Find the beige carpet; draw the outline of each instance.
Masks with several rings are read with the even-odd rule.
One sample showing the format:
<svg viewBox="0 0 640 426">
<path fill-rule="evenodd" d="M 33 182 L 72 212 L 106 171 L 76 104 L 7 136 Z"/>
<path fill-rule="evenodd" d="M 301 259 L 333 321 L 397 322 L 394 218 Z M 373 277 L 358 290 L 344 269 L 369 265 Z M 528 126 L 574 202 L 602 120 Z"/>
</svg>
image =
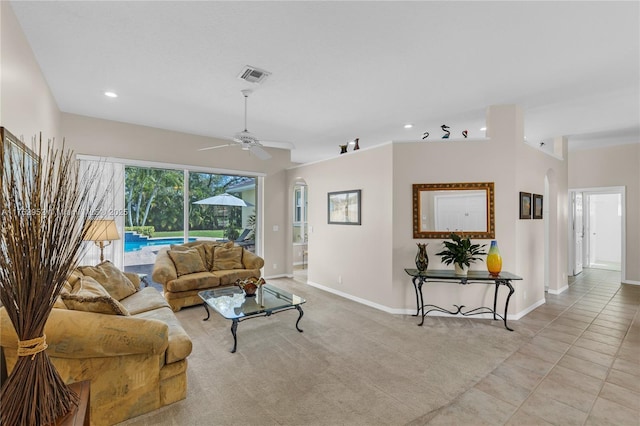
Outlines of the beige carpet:
<svg viewBox="0 0 640 426">
<path fill-rule="evenodd" d="M 436 410 L 448 404 L 479 381 L 530 339 L 533 333 L 525 329 L 508 332 L 501 322 L 480 319 L 427 317 L 423 327 L 417 327 L 417 317 L 391 315 L 342 298 L 289 279 L 280 279 L 269 282 L 306 298 L 300 333 L 294 328 L 298 313 L 294 310 L 241 322 L 238 327 L 238 351 L 234 355 L 229 352 L 233 342 L 230 330 L 231 322 L 213 313 L 209 321 L 203 322 L 206 313 L 202 307 L 183 309 L 177 315 L 195 344 L 189 359 L 187 399 L 122 424 L 130 425 L 403 425 L 419 419 L 422 424 Z"/>
</svg>

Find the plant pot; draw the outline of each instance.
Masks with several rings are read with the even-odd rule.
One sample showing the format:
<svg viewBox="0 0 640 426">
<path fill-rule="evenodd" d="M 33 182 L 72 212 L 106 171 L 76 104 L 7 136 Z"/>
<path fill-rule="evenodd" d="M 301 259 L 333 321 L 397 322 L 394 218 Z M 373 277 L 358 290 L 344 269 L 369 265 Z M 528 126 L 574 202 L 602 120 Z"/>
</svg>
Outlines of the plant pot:
<svg viewBox="0 0 640 426">
<path fill-rule="evenodd" d="M 457 264 L 455 264 L 455 275 L 460 276 L 467 276 L 468 268 L 465 264 L 461 266 Z"/>
</svg>

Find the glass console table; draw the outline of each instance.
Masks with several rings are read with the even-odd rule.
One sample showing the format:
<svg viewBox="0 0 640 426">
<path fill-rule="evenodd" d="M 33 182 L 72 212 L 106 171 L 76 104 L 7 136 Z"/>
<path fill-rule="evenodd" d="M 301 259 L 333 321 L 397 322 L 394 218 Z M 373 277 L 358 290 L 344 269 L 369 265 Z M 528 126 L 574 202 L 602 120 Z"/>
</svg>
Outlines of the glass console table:
<svg viewBox="0 0 640 426">
<path fill-rule="evenodd" d="M 457 276 L 453 270 L 429 270 L 420 272 L 416 269 L 405 269 L 405 271 L 412 279 L 416 295 L 417 312 L 414 316 L 422 315 L 421 322 L 417 325 L 422 326 L 424 322 L 424 318 L 429 312 L 436 311 L 456 315 L 468 316 L 489 313 L 493 314 L 494 321 L 499 317 L 504 321 L 504 325 L 507 330 L 514 331 L 507 324 L 507 314 L 509 302 L 514 290 L 511 281 L 518 280 L 522 280 L 522 278 L 508 272 L 503 271 L 498 275 L 492 275 L 486 271 L 468 271 L 467 276 Z M 431 282 L 448 283 L 463 285 L 474 284 L 494 284 L 495 286 L 493 305 L 493 309 L 486 307 L 481 307 L 466 311 L 461 311 L 466 305 L 452 305 L 456 308 L 455 312 L 438 306 L 424 303 L 422 291 L 423 284 Z M 496 313 L 498 290 L 500 286 L 508 287 L 509 291 L 505 302 L 504 315 Z M 425 313 L 425 307 L 428 309 Z"/>
</svg>

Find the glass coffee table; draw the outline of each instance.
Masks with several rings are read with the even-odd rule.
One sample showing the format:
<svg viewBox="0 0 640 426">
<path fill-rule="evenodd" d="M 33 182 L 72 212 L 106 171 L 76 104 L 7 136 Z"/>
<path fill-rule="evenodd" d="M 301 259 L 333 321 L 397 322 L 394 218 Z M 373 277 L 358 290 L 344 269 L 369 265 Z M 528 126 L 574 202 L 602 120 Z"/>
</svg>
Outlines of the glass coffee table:
<svg viewBox="0 0 640 426">
<path fill-rule="evenodd" d="M 239 322 L 256 317 L 269 316 L 275 313 L 295 309 L 300 313 L 295 325 L 298 332 L 303 332 L 298 325 L 303 313 L 301 306 L 307 300 L 266 283 L 252 296 L 245 295 L 244 291 L 238 287 L 228 287 L 198 292 L 199 297 L 205 302 L 203 305 L 207 313 L 207 317 L 203 321 L 210 319 L 210 307 L 224 318 L 232 321 L 231 330 L 234 340 L 234 344 L 231 352 L 235 354 L 237 346 L 237 327 Z"/>
</svg>

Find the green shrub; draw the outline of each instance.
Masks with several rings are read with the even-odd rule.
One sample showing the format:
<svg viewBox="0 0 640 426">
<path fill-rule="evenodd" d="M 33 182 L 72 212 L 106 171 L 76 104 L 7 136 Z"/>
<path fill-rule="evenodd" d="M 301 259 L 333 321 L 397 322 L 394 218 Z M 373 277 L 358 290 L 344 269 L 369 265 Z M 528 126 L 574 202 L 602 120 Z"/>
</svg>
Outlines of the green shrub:
<svg viewBox="0 0 640 426">
<path fill-rule="evenodd" d="M 239 230 L 233 227 L 234 226 L 229 226 L 225 231 L 225 236 L 227 239 L 232 241 L 237 239 L 238 238 L 240 234 Z"/>
<path fill-rule="evenodd" d="M 131 227 L 125 227 L 125 231 L 129 231 L 136 232 L 141 235 L 144 235 L 151 238 L 154 234 L 155 230 L 153 226 L 133 226 Z"/>
</svg>

